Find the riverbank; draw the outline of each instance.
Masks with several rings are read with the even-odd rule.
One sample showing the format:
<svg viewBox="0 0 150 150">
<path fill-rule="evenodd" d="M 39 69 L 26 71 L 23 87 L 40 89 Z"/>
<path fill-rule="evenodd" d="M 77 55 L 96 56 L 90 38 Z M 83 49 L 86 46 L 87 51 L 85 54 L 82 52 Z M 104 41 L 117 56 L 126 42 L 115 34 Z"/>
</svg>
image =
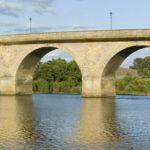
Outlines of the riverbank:
<svg viewBox="0 0 150 150">
<path fill-rule="evenodd" d="M 119 95 L 129 95 L 150 96 L 150 78 L 135 77 L 127 76 L 122 79 L 120 79 L 116 80 L 116 94 Z M 36 89 L 35 91 L 34 89 L 34 93 L 41 93 L 50 94 L 48 93 L 55 94 L 81 94 L 81 82 L 78 83 L 78 85 L 74 84 L 70 84 L 72 83 L 67 81 L 65 82 L 55 82 L 52 84 L 49 83 L 44 80 L 37 80 L 39 81 L 34 81 L 33 84 L 34 85 L 33 88 L 35 89 L 35 85 L 36 85 Z"/>
<path fill-rule="evenodd" d="M 116 91 L 118 92 L 115 92 L 119 95 L 139 95 L 150 96 L 150 78 L 134 77 L 126 76 L 125 78 L 117 80 L 116 83 Z"/>
<path fill-rule="evenodd" d="M 118 92 L 115 94 L 120 95 L 126 95 L 139 96 L 150 96 L 150 93 L 142 93 L 138 92 L 140 93 L 136 92 L 132 92 L 130 93 L 126 92 L 122 91 L 124 92 Z"/>
</svg>

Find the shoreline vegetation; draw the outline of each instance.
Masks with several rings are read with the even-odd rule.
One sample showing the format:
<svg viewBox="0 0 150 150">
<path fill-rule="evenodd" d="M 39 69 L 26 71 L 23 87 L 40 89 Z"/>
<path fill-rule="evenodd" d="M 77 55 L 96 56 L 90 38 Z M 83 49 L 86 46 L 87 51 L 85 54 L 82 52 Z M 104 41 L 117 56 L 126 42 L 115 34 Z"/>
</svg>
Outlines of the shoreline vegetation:
<svg viewBox="0 0 150 150">
<path fill-rule="evenodd" d="M 150 78 L 135 77 L 127 76 L 122 79 L 117 80 L 116 83 L 116 94 L 121 95 L 133 95 L 146 96 L 150 96 Z"/>
<path fill-rule="evenodd" d="M 33 92 L 36 93 L 47 93 L 56 94 L 60 93 L 63 94 L 81 94 L 81 86 L 82 84 L 81 73 L 77 65 L 74 61 L 67 62 L 66 60 L 60 58 L 58 59 L 54 59 L 44 63 L 39 63 L 36 67 L 34 72 L 33 81 Z M 124 77 L 116 80 L 116 94 L 121 95 L 139 95 L 150 96 L 150 57 L 145 57 L 147 58 L 138 58 L 134 60 L 134 64 L 129 68 L 137 70 L 138 76 L 125 75 Z"/>
</svg>

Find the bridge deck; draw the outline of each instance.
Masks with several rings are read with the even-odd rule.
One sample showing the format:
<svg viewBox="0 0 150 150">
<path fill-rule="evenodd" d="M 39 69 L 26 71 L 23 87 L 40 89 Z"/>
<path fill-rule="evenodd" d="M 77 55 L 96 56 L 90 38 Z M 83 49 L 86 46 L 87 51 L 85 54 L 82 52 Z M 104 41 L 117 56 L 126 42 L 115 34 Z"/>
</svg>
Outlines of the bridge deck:
<svg viewBox="0 0 150 150">
<path fill-rule="evenodd" d="M 56 32 L 38 33 L 25 34 L 11 35 L 1 35 L 0 38 L 0 44 L 3 45 L 21 44 L 48 43 L 52 42 L 53 43 L 58 43 L 81 42 L 88 42 L 103 41 L 107 42 L 108 41 L 141 41 L 150 40 L 150 29 L 132 29 L 128 30 L 106 30 L 88 31 L 84 31 L 78 32 L 80 31 L 68 32 Z"/>
</svg>

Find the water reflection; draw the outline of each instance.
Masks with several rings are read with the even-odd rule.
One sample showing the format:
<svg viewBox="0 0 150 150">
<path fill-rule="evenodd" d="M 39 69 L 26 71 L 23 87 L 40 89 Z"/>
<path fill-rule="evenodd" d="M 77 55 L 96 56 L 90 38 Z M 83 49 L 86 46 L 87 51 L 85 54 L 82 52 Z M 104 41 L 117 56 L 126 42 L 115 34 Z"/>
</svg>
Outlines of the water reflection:
<svg viewBox="0 0 150 150">
<path fill-rule="evenodd" d="M 11 100 L 9 97 L 1 97 L 0 102 L 0 142 L 3 144 L 8 141 L 12 141 L 10 143 L 14 142 L 13 143 L 13 144 L 20 139 L 21 132 L 19 124 L 19 122 L 17 114 L 17 109 L 15 97 L 14 96 Z"/>
<path fill-rule="evenodd" d="M 105 149 L 103 150 L 120 149 L 136 149 L 140 148 L 149 149 L 150 133 L 150 119 L 149 115 L 150 111 L 149 109 L 150 97 L 141 97 L 135 98 L 127 96 L 119 97 L 116 99 L 90 99 L 83 99 L 78 95 L 38 95 L 36 94 L 31 97 L 29 96 L 22 96 L 16 97 L 14 96 L 0 97 L 0 150 L 13 150 L 30 149 L 47 150 L 51 149 L 58 150 L 67 150 L 76 149 L 89 150 L 94 149 L 98 150 Z"/>
<path fill-rule="evenodd" d="M 119 132 L 117 128 L 116 121 L 116 106 L 115 99 L 104 99 L 96 98 L 92 99 L 90 98 L 86 98 L 88 99 L 83 99 L 82 104 L 80 115 L 80 119 L 76 139 L 80 144 L 94 144 L 102 142 L 117 140 L 121 139 L 120 138 Z"/>
<path fill-rule="evenodd" d="M 38 132 L 35 132 L 36 124 L 34 123 L 33 122 L 34 119 L 32 101 L 32 97 L 30 96 L 22 96 L 18 97 L 14 96 L 8 96 L 6 97 L 0 97 L 0 147 L 1 145 L 5 146 L 5 149 L 12 149 L 17 146 L 17 148 L 21 149 L 25 147 L 23 146 L 27 147 L 27 143 L 35 141 L 38 136 L 39 138 Z M 31 135 L 34 134 L 34 136 Z"/>
</svg>

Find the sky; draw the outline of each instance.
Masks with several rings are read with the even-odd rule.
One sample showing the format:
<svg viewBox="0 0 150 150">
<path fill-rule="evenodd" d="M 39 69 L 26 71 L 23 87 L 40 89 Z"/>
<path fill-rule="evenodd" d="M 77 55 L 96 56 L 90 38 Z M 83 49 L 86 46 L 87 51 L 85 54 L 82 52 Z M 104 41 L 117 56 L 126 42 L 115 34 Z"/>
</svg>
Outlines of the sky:
<svg viewBox="0 0 150 150">
<path fill-rule="evenodd" d="M 30 24 L 29 19 L 31 16 L 32 20 L 32 32 L 51 32 L 55 31 L 57 32 L 61 31 L 65 31 L 94 30 L 105 30 L 110 29 L 110 12 L 114 13 L 113 14 L 113 29 L 133 29 L 150 28 L 150 10 L 149 8 L 150 4 L 150 0 L 127 0 L 123 1 L 119 0 L 0 0 L 0 34 L 9 34 L 24 33 L 28 33 Z M 136 53 L 128 58 L 126 62 L 122 65 L 126 67 L 130 65 L 136 56 L 137 57 L 150 56 L 150 50 L 142 50 Z M 56 53 L 52 54 L 48 54 L 47 58 L 52 56 L 50 55 L 59 55 Z M 61 53 L 61 56 L 66 56 L 65 54 Z"/>
</svg>

